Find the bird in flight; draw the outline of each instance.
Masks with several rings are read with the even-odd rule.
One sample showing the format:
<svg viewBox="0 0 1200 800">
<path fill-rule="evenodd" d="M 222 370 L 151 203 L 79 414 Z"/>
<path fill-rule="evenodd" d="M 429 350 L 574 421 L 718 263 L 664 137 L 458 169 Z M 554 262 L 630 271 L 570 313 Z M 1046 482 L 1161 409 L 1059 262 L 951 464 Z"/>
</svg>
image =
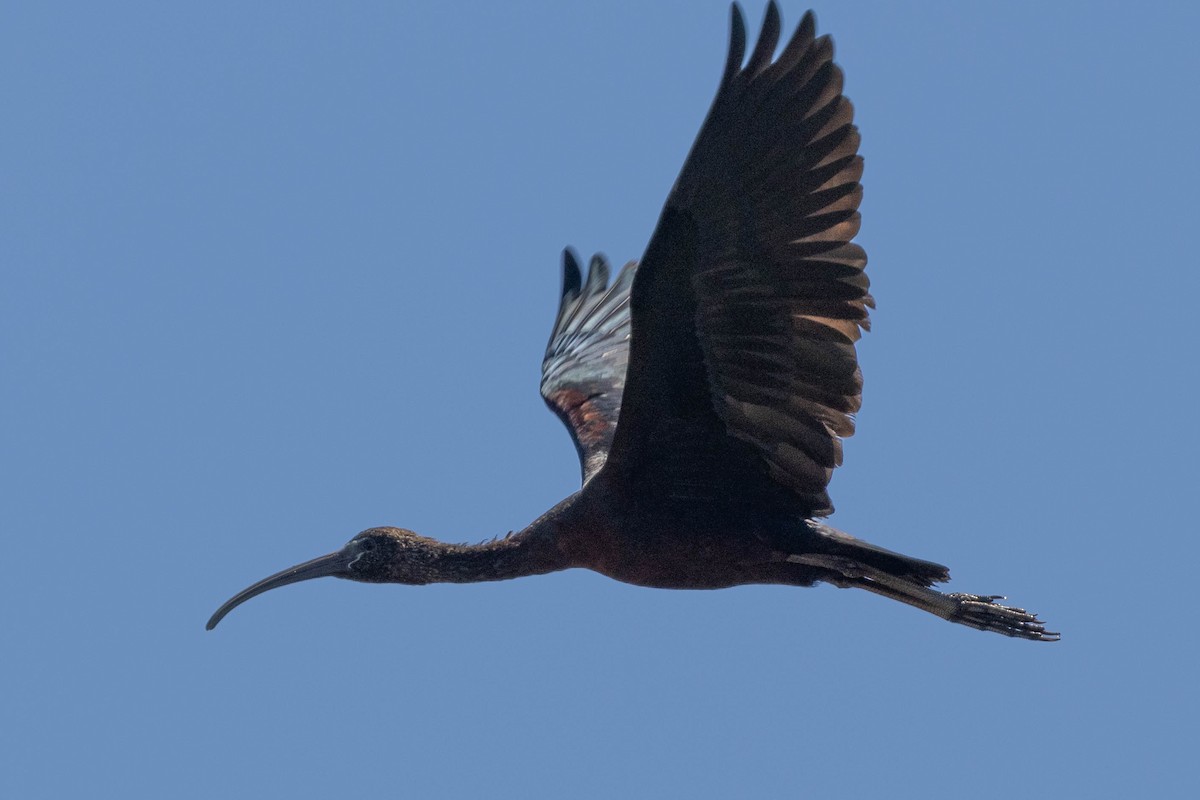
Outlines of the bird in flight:
<svg viewBox="0 0 1200 800">
<path fill-rule="evenodd" d="M 593 256 L 585 276 L 571 250 L 564 252 L 561 302 L 542 366 L 541 395 L 572 435 L 581 463 L 582 487 L 518 533 L 476 545 L 447 544 L 394 526 L 365 529 L 339 550 L 274 574 L 238 593 L 217 610 L 206 625 L 211 630 L 236 606 L 270 589 L 326 575 L 371 583 L 417 584 L 500 580 L 581 567 L 639 586 L 681 589 L 712 589 L 749 584 L 815 585 L 863 589 L 974 628 L 1037 641 L 1058 640 L 1032 612 L 999 604 L 1000 596 L 937 592 L 932 585 L 949 579 L 947 567 L 890 551 L 844 533 L 820 521 L 834 511 L 826 488 L 861 403 L 862 380 L 855 349 L 871 308 L 864 250 L 852 241 L 860 226 L 860 138 L 829 36 L 816 36 L 814 16 L 809 11 L 779 54 L 780 14 L 772 0 L 749 58 L 741 9 L 733 5 L 729 51 L 716 97 L 670 194 L 641 262 L 626 265 L 610 283 L 610 267 L 602 256 Z"/>
</svg>

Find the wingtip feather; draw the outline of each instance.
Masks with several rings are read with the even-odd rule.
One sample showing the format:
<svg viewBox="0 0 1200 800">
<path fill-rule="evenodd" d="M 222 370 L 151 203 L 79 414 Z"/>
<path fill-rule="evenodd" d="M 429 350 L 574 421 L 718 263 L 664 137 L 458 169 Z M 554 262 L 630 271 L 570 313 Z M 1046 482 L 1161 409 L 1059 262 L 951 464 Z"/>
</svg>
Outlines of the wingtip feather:
<svg viewBox="0 0 1200 800">
<path fill-rule="evenodd" d="M 768 5 L 764 17 L 758 40 L 745 69 L 752 78 L 768 67 L 778 44 L 781 31 L 781 19 L 777 4 L 773 0 Z"/>
<path fill-rule="evenodd" d="M 565 298 L 570 294 L 579 292 L 582 285 L 582 274 L 577 256 L 572 248 L 568 247 L 563 249 L 562 258 L 562 282 L 561 297 Z"/>
<path fill-rule="evenodd" d="M 727 83 L 737 72 L 741 66 L 745 54 L 746 38 L 745 24 L 742 12 L 738 3 L 734 2 L 731 6 L 731 25 L 729 49 L 722 82 Z"/>
<path fill-rule="evenodd" d="M 607 288 L 610 274 L 609 260 L 601 253 L 595 253 L 589 263 L 589 270 L 586 285 L 585 294 L 589 295 L 601 292 Z"/>
</svg>

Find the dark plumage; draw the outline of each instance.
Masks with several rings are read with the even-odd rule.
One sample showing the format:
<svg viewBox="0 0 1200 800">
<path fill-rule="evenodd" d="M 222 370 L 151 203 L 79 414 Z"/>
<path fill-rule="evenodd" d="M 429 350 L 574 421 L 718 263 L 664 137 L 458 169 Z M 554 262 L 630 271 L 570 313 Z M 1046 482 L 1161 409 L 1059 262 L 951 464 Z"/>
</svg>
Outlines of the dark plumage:
<svg viewBox="0 0 1200 800">
<path fill-rule="evenodd" d="M 858 230 L 862 167 L 858 134 L 828 36 L 816 37 L 814 17 L 807 13 L 776 59 L 781 19 L 772 1 L 754 51 L 744 60 L 746 38 L 740 10 L 734 5 L 729 54 L 717 96 L 666 204 L 640 265 L 628 264 L 610 285 L 608 262 L 596 255 L 584 277 L 572 252 L 564 253 L 562 298 L 543 364 L 541 395 L 570 431 L 580 457 L 584 487 L 516 535 L 476 546 L 449 545 L 397 528 L 367 529 L 336 552 L 267 578 L 232 598 L 207 623 L 211 630 L 229 610 L 262 591 L 301 580 L 328 575 L 370 582 L 428 583 L 499 580 L 578 566 L 630 583 L 661 588 L 717 588 L 758 582 L 808 586 L 818 582 L 865 589 L 972 627 L 1040 641 L 1057 640 L 1032 613 L 996 604 L 997 596 L 938 593 L 931 585 L 949 578 L 945 567 L 878 548 L 818 522 L 833 510 L 826 488 L 861 403 L 862 381 L 854 349 L 873 304 L 864 270 L 867 255 L 852 240 Z"/>
</svg>

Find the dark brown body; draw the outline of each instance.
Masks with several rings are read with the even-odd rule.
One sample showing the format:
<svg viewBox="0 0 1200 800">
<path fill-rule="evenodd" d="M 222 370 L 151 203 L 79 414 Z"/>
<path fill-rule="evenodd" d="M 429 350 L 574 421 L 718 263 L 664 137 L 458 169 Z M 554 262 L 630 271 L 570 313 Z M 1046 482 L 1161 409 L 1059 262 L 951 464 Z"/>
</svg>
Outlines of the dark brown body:
<svg viewBox="0 0 1200 800">
<path fill-rule="evenodd" d="M 688 505 L 653 507 L 633 502 L 627 487 L 612 486 L 604 469 L 580 491 L 532 526 L 531 536 L 552 538 L 565 566 L 586 568 L 626 583 L 655 588 L 682 589 L 716 589 L 745 584 L 774 583 L 808 586 L 818 577 L 811 568 L 787 563 L 778 543 L 794 536 L 797 546 L 805 528 L 803 520 L 795 519 L 789 529 L 765 529 L 761 519 L 748 520 L 709 506 L 701 513 Z"/>
</svg>

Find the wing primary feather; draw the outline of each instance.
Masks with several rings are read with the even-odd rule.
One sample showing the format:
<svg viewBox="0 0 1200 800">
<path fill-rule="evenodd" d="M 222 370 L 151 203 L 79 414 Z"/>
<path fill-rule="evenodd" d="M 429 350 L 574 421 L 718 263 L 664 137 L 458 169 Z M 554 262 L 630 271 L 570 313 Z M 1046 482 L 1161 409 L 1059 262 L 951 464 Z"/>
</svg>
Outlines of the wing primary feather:
<svg viewBox="0 0 1200 800">
<path fill-rule="evenodd" d="M 561 332 L 564 319 L 572 309 L 573 304 L 579 294 L 582 282 L 582 278 L 578 260 L 573 250 L 568 247 L 562 251 L 562 279 L 560 295 L 560 301 L 548 346 L 552 348 L 555 340 Z"/>
<path fill-rule="evenodd" d="M 785 72 L 795 66 L 811 46 L 815 38 L 816 25 L 815 20 L 815 15 L 810 9 L 804 15 L 796 30 L 776 62 L 780 69 Z"/>
<path fill-rule="evenodd" d="M 607 288 L 610 272 L 609 263 L 603 254 L 597 253 L 590 259 L 588 276 L 584 293 L 588 295 L 602 291 Z"/>
<path fill-rule="evenodd" d="M 582 278 L 581 271 L 576 255 L 571 248 L 564 248 L 562 255 L 562 288 L 560 296 L 565 298 L 568 294 L 580 292 Z"/>
<path fill-rule="evenodd" d="M 582 321 L 588 318 L 595 306 L 602 301 L 608 281 L 609 270 L 607 261 L 602 254 L 595 254 L 590 261 L 589 274 L 566 316 L 558 325 L 559 329 L 570 334 L 576 334 Z"/>
<path fill-rule="evenodd" d="M 731 26 L 729 50 L 722 80 L 722 85 L 727 84 L 740 69 L 745 54 L 746 36 L 744 19 L 739 5 L 735 2 L 731 5 Z"/>
<path fill-rule="evenodd" d="M 781 27 L 779 10 L 775 1 L 771 0 L 767 7 L 758 41 L 743 72 L 751 79 L 763 71 L 769 64 L 778 43 Z"/>
</svg>

